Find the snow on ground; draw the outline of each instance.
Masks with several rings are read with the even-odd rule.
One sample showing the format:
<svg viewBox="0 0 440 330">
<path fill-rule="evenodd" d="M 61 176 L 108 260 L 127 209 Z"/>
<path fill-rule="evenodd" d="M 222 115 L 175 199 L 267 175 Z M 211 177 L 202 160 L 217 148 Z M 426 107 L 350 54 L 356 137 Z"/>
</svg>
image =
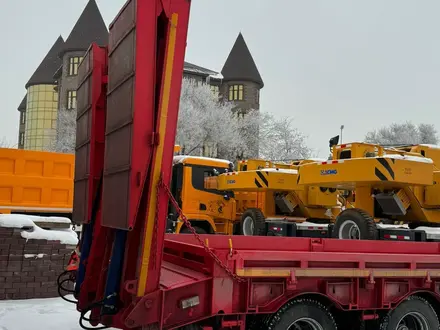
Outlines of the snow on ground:
<svg viewBox="0 0 440 330">
<path fill-rule="evenodd" d="M 60 298 L 49 298 L 45 299 L 15 300 L 4 301 L 0 301 L 0 330 L 81 330 L 79 323 L 79 312 L 76 312 L 75 305 L 64 301 Z"/>
</svg>

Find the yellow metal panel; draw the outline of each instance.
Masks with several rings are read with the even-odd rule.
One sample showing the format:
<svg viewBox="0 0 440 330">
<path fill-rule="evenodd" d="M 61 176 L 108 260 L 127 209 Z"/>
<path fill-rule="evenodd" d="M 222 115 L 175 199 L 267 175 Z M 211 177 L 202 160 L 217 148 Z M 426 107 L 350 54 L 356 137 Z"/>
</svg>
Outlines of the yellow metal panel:
<svg viewBox="0 0 440 330">
<path fill-rule="evenodd" d="M 435 171 L 434 174 L 434 185 L 426 187 L 425 188 L 425 195 L 424 206 L 429 207 L 439 207 L 440 205 L 440 171 Z"/>
<path fill-rule="evenodd" d="M 58 211 L 62 209 L 69 213 L 72 209 L 73 197 L 74 155 L 14 149 L 0 149 L 0 209 L 9 209 L 14 210 L 51 212 L 56 208 Z M 42 198 L 45 190 L 47 198 Z"/>
<path fill-rule="evenodd" d="M 199 165 L 206 166 L 219 167 L 227 169 L 229 165 L 229 161 L 219 159 L 204 157 L 184 156 L 175 156 L 178 157 L 182 157 L 181 163 L 183 164 L 190 165 Z"/>
<path fill-rule="evenodd" d="M 289 171 L 285 170 L 275 171 L 264 170 L 251 171 L 233 172 L 220 175 L 216 177 L 217 181 L 217 190 L 236 191 L 262 191 L 266 190 L 289 191 L 303 190 L 304 187 L 298 185 L 298 172 L 293 170 Z M 213 185 L 214 179 L 205 180 L 205 183 Z"/>
<path fill-rule="evenodd" d="M 306 185 L 315 185 L 328 187 L 332 187 L 351 190 L 356 186 L 368 185 L 382 187 L 403 187 L 409 185 L 432 185 L 433 181 L 433 164 L 431 163 L 405 159 L 377 158 L 359 158 L 319 163 L 315 163 L 303 165 L 299 168 L 300 178 L 299 183 Z"/>
<path fill-rule="evenodd" d="M 416 270 L 398 269 L 358 269 L 354 268 L 348 269 L 338 269 L 318 268 L 314 269 L 288 268 L 266 268 L 248 267 L 243 269 L 237 269 L 237 275 L 243 277 L 283 277 L 287 278 L 293 275 L 296 277 L 362 277 L 366 278 L 370 276 L 382 278 L 397 277 L 426 277 L 428 274 L 432 277 L 440 277 L 440 270 L 434 269 L 420 269 Z"/>
<path fill-rule="evenodd" d="M 162 119 L 159 124 L 159 133 L 160 141 L 156 153 L 152 176 L 153 177 L 152 188 L 153 193 L 150 196 L 147 218 L 151 220 L 147 222 L 147 226 L 145 229 L 142 245 L 143 249 L 141 259 L 140 271 L 137 292 L 137 296 L 141 297 L 145 295 L 146 286 L 148 278 L 148 270 L 151 254 L 150 250 L 151 246 L 154 226 L 154 221 L 153 221 L 156 209 L 151 205 L 156 205 L 157 196 L 154 192 L 159 181 L 161 173 L 161 164 L 163 152 L 163 145 L 166 129 L 166 120 L 168 112 L 168 108 L 174 58 L 174 54 L 176 39 L 176 31 L 178 19 L 178 15 L 174 12 L 171 17 L 171 21 L 169 33 L 169 39 L 167 49 L 166 61 L 164 71 L 164 78 L 161 110 L 160 114 Z"/>
</svg>

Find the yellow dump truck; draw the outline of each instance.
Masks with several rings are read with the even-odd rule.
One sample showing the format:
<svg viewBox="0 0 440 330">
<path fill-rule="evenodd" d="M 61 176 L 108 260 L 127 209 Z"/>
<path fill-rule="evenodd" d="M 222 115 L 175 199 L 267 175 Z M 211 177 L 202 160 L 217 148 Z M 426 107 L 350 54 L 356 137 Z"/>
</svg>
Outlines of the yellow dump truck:
<svg viewBox="0 0 440 330">
<path fill-rule="evenodd" d="M 35 215 L 57 215 L 71 218 L 73 198 L 74 155 L 16 149 L 0 148 L 0 213 L 23 213 Z"/>
</svg>

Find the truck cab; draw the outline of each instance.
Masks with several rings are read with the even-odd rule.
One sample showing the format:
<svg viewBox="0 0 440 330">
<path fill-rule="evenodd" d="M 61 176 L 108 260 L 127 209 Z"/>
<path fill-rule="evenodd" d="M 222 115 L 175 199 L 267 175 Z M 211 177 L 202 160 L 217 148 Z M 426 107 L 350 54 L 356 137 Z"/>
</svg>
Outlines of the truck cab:
<svg viewBox="0 0 440 330">
<path fill-rule="evenodd" d="M 232 170 L 232 163 L 226 160 L 205 157 L 185 156 L 174 156 L 173 163 L 171 190 L 184 214 L 198 233 L 229 233 L 233 232 L 233 226 L 236 210 L 235 200 L 231 194 L 226 192 L 213 189 L 205 188 L 203 180 L 207 177 L 218 175 Z M 181 233 L 189 233 L 173 206 L 169 205 L 168 232 Z"/>
</svg>

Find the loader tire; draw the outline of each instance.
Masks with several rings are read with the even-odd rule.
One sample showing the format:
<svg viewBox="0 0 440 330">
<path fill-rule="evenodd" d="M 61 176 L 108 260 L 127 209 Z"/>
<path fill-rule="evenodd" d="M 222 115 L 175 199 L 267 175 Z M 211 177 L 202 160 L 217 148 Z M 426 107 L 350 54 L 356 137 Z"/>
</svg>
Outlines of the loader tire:
<svg viewBox="0 0 440 330">
<path fill-rule="evenodd" d="M 437 315 L 431 304 L 423 298 L 416 296 L 411 296 L 400 304 L 394 309 L 389 312 L 383 319 L 380 326 L 380 330 L 414 329 L 423 330 L 439 329 L 440 325 Z"/>
<path fill-rule="evenodd" d="M 337 216 L 334 228 L 332 234 L 334 238 L 342 239 L 373 240 L 378 240 L 378 231 L 375 223 L 373 218 L 369 214 L 362 210 L 353 208 L 354 209 L 347 209 L 342 212 Z"/>
<path fill-rule="evenodd" d="M 245 211 L 242 215 L 240 223 L 240 231 L 241 235 L 248 236 L 266 236 L 266 231 L 265 218 L 263 214 L 260 209 L 253 208 Z"/>
<path fill-rule="evenodd" d="M 290 302 L 285 305 L 267 321 L 267 330 L 274 330 L 299 329 L 314 329 L 337 330 L 337 325 L 332 315 L 326 307 L 317 301 L 310 299 L 298 299 Z"/>
</svg>

